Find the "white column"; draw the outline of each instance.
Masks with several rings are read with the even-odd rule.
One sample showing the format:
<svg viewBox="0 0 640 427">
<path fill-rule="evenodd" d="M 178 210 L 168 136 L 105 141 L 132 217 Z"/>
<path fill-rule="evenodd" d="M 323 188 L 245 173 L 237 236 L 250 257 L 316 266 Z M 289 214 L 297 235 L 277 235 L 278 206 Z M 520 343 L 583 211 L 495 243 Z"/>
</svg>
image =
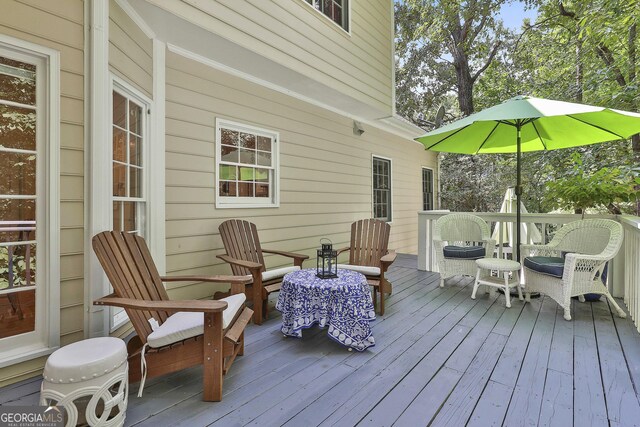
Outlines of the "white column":
<svg viewBox="0 0 640 427">
<path fill-rule="evenodd" d="M 111 228 L 110 216 L 111 206 L 111 158 L 112 154 L 110 136 L 111 98 L 109 72 L 109 0 L 94 0 L 86 3 L 89 10 L 89 56 L 88 69 L 84 76 L 89 79 L 88 91 L 84 99 L 88 107 L 85 125 L 87 129 L 86 135 L 85 166 L 86 191 L 85 198 L 87 209 L 86 219 L 85 272 L 85 306 L 86 310 L 85 337 L 107 336 L 109 332 L 109 308 L 93 306 L 93 301 L 105 295 L 109 288 L 105 275 L 92 249 L 91 238 L 97 233 Z"/>
</svg>

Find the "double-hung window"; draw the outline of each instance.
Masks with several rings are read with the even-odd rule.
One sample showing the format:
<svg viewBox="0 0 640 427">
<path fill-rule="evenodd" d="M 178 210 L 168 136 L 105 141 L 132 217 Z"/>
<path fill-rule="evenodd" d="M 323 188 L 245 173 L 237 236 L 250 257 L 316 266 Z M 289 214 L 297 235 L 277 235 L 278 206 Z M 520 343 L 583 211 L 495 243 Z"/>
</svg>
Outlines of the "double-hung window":
<svg viewBox="0 0 640 427">
<path fill-rule="evenodd" d="M 349 32 L 349 0 L 306 0 L 306 2 L 312 6 L 346 31 Z"/>
<path fill-rule="evenodd" d="M 148 144 L 146 121 L 146 112 L 149 107 L 149 102 L 145 100 L 131 88 L 127 88 L 114 80 L 113 84 L 112 99 L 112 218 L 113 230 L 134 233 L 146 238 L 146 212 L 147 208 L 145 152 Z M 110 326 L 112 331 L 124 324 L 128 319 L 125 311 L 121 308 L 111 307 Z"/>
<path fill-rule="evenodd" d="M 114 87 L 113 94 L 112 140 L 113 144 L 112 154 L 113 214 L 113 229 L 117 231 L 133 232 L 145 237 L 145 196 L 143 186 L 144 173 L 143 150 L 145 143 L 144 121 L 145 116 L 143 107 L 140 102 L 123 90 Z"/>
<path fill-rule="evenodd" d="M 428 168 L 422 167 L 422 182 L 423 204 L 423 210 L 434 210 L 434 189 L 433 170 Z"/>
<path fill-rule="evenodd" d="M 278 133 L 268 130 L 229 121 L 218 119 L 216 125 L 216 186 L 217 190 L 216 207 L 278 207 L 279 196 L 278 181 Z"/>
<path fill-rule="evenodd" d="M 375 219 L 380 219 L 389 222 L 392 220 L 392 197 L 391 193 L 392 189 L 391 180 L 391 160 L 384 158 L 374 156 L 372 165 L 373 173 L 373 215 Z"/>
</svg>

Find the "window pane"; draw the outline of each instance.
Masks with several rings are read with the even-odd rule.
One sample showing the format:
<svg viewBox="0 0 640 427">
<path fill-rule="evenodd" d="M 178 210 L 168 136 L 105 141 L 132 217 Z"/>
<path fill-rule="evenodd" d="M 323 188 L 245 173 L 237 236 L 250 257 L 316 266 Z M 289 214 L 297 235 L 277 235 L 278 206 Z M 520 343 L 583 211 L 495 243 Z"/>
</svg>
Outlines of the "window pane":
<svg viewBox="0 0 640 427">
<path fill-rule="evenodd" d="M 264 182 L 268 182 L 269 180 L 269 170 L 267 169 L 255 169 L 255 181 Z"/>
<path fill-rule="evenodd" d="M 221 129 L 221 143 L 227 145 L 238 146 L 238 142 L 239 134 L 238 132 L 227 129 Z"/>
<path fill-rule="evenodd" d="M 256 147 L 256 136 L 251 134 L 244 133 L 240 133 L 240 146 L 244 148 L 251 149 L 255 149 Z"/>
<path fill-rule="evenodd" d="M 136 222 L 136 202 L 123 202 L 124 224 L 124 231 L 134 231 L 138 230 Z"/>
<path fill-rule="evenodd" d="M 0 194 L 10 195 L 35 195 L 36 169 L 36 155 L 25 153 L 12 153 L 0 151 Z"/>
<path fill-rule="evenodd" d="M 239 182 L 241 183 L 238 183 L 238 195 L 241 197 L 253 197 L 254 195 L 254 184 L 251 182 L 247 183 L 243 182 Z"/>
<path fill-rule="evenodd" d="M 240 167 L 240 181 L 253 181 L 254 179 L 254 168 L 244 167 Z"/>
<path fill-rule="evenodd" d="M 219 168 L 219 179 L 222 180 L 236 180 L 237 178 L 237 168 L 236 166 L 224 165 L 220 165 Z"/>
<path fill-rule="evenodd" d="M 126 132 L 115 127 L 113 127 L 113 160 L 121 162 L 126 162 Z"/>
<path fill-rule="evenodd" d="M 235 197 L 237 194 L 236 186 L 236 182 L 234 181 L 220 181 L 219 184 L 219 196 L 228 197 Z"/>
<path fill-rule="evenodd" d="M 36 99 L 36 66 L 9 59 L 4 57 L 0 57 L 0 99 L 30 105 L 35 105 Z"/>
<path fill-rule="evenodd" d="M 129 101 L 129 130 L 134 133 L 138 135 L 142 135 L 142 107 L 131 101 Z"/>
<path fill-rule="evenodd" d="M 126 169 L 127 169 L 125 165 L 120 164 L 113 162 L 113 196 L 117 196 L 126 197 Z"/>
<path fill-rule="evenodd" d="M 127 116 L 126 113 L 127 105 L 126 98 L 114 91 L 113 94 L 113 124 L 117 125 L 123 129 L 127 128 L 126 124 L 126 120 Z"/>
<path fill-rule="evenodd" d="M 252 150 L 242 149 L 241 147 L 240 152 L 240 163 L 249 164 L 255 164 L 256 162 L 256 152 Z"/>
<path fill-rule="evenodd" d="M 255 186 L 255 197 L 269 197 L 269 186 L 268 184 L 260 183 L 256 183 Z"/>
<path fill-rule="evenodd" d="M 142 197 L 142 170 L 138 168 L 134 167 L 129 167 L 129 180 L 130 178 L 129 186 L 130 188 L 129 197 L 134 197 L 138 198 Z"/>
<path fill-rule="evenodd" d="M 271 157 L 271 153 L 263 152 L 257 152 L 257 165 L 264 166 L 272 166 Z"/>
<path fill-rule="evenodd" d="M 130 135 L 129 149 L 130 153 L 129 163 L 133 165 L 142 166 L 142 138 L 134 135 Z"/>
<path fill-rule="evenodd" d="M 229 146 L 222 145 L 221 148 L 221 161 L 228 162 L 238 163 L 239 157 L 239 150 L 236 148 Z"/>
<path fill-rule="evenodd" d="M 36 209 L 35 200 L 5 199 L 0 199 L 0 220 L 5 221 L 35 221 Z"/>
<path fill-rule="evenodd" d="M 271 138 L 266 137 L 262 136 L 258 136 L 257 139 L 257 149 L 263 151 L 271 152 Z"/>
<path fill-rule="evenodd" d="M 113 227 L 114 231 L 122 231 L 123 227 L 122 226 L 122 202 L 118 201 L 114 201 L 113 204 Z"/>
<path fill-rule="evenodd" d="M 34 110 L 27 109 L 5 105 L 0 105 L 0 147 L 28 150 L 36 150 L 36 116 Z"/>
</svg>

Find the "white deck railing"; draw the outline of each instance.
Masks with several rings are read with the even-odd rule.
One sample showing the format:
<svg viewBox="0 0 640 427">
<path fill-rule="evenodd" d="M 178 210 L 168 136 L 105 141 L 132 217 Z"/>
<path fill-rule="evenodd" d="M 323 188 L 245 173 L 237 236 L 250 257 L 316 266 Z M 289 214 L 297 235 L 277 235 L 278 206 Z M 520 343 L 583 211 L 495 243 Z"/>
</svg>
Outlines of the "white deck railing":
<svg viewBox="0 0 640 427">
<path fill-rule="evenodd" d="M 640 218 L 634 216 L 612 215 L 586 215 L 585 218 L 606 218 L 615 220 L 623 224 L 625 237 L 624 243 L 620 251 L 609 267 L 608 280 L 610 291 L 615 297 L 623 297 L 626 304 L 636 325 L 640 325 Z M 432 243 L 434 222 L 449 211 L 424 211 L 418 213 L 418 269 L 437 272 L 438 270 Z M 540 229 L 544 243 L 550 241 L 548 225 L 561 225 L 573 221 L 581 219 L 581 214 L 540 214 L 528 213 L 522 215 L 522 223 L 534 224 Z M 509 213 L 477 213 L 472 213 L 485 219 L 493 230 L 495 222 L 515 223 L 516 215 Z M 498 256 L 502 257 L 502 252 L 506 248 L 499 247 Z M 504 240 L 501 235 L 499 241 L 505 241 Z M 503 227 L 499 227 L 501 234 Z M 523 238 L 523 243 L 527 242 Z"/>
</svg>

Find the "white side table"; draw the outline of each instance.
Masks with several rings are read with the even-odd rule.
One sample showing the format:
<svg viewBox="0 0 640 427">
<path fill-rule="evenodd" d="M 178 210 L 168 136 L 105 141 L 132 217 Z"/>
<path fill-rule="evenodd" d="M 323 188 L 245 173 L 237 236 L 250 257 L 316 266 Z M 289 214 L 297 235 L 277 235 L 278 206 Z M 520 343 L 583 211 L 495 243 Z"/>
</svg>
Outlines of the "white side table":
<svg viewBox="0 0 640 427">
<path fill-rule="evenodd" d="M 126 345 L 121 339 L 110 337 L 101 337 L 76 342 L 56 350 L 48 359 L 45 365 L 43 375 L 44 379 L 41 389 L 40 405 L 54 404 L 63 406 L 67 414 L 67 427 L 86 423 L 92 426 L 114 427 L 123 425 L 126 413 L 128 394 L 128 369 Z"/>
<path fill-rule="evenodd" d="M 510 288 L 517 287 L 519 299 L 523 300 L 522 292 L 519 277 L 520 263 L 515 261 L 497 258 L 484 258 L 476 260 L 477 268 L 477 272 L 471 299 L 475 299 L 477 290 L 480 284 L 499 288 L 503 290 L 505 295 L 507 309 L 511 307 L 510 296 Z M 498 277 L 491 276 L 491 270 L 498 272 Z"/>
</svg>

